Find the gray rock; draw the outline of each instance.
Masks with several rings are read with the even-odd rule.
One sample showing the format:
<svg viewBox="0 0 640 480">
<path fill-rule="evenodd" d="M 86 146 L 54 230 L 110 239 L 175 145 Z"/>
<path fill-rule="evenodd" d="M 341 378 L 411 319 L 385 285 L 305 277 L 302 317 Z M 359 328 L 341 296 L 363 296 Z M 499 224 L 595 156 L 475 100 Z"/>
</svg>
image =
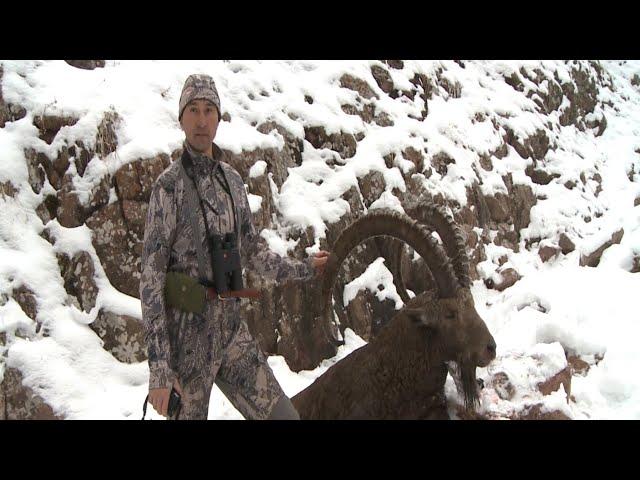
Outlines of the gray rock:
<svg viewBox="0 0 640 480">
<path fill-rule="evenodd" d="M 140 321 L 136 318 L 125 315 L 119 315 L 101 309 L 95 321 L 90 324 L 90 328 L 105 342 L 103 348 L 108 351 L 119 361 L 125 363 L 136 363 L 144 361 L 148 359 L 143 327 Z"/>
<path fill-rule="evenodd" d="M 7 368 L 4 373 L 4 377 L 0 386 L 0 419 L 5 420 L 61 420 L 65 418 L 62 415 L 56 414 L 50 406 L 38 395 L 34 393 L 32 389 L 23 384 L 23 375 L 19 370 L 12 368 Z"/>
<path fill-rule="evenodd" d="M 566 255 L 574 251 L 575 249 L 575 245 L 568 236 L 564 233 L 562 233 L 559 238 L 559 245 L 563 254 Z"/>
<path fill-rule="evenodd" d="M 624 231 L 625 230 L 621 229 L 612 234 L 611 238 L 604 243 L 594 251 L 590 254 L 586 255 L 581 255 L 580 262 L 580 266 L 585 266 L 596 267 L 599 263 L 602 255 L 606 249 L 615 244 L 619 244 L 624 236 Z"/>
</svg>

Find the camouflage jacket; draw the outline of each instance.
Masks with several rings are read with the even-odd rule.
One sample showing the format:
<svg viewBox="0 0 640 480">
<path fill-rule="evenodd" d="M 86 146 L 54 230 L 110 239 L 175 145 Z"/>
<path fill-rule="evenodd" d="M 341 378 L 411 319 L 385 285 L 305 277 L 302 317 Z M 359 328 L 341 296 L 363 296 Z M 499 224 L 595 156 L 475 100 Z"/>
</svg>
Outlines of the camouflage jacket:
<svg viewBox="0 0 640 480">
<path fill-rule="evenodd" d="M 166 273 L 170 271 L 185 273 L 195 278 L 199 278 L 197 256 L 185 193 L 185 187 L 179 158 L 157 178 L 151 194 L 146 221 L 142 256 L 140 290 L 143 321 L 148 352 L 150 375 L 149 388 L 170 387 L 176 375 L 175 349 L 171 347 L 173 327 L 179 320 L 181 312 L 165 305 L 164 292 Z M 233 194 L 239 227 L 239 247 L 243 269 L 249 269 L 264 277 L 279 281 L 289 278 L 305 280 L 313 278 L 314 272 L 310 256 L 303 262 L 287 257 L 282 257 L 266 248 L 260 248 L 243 181 L 235 169 L 223 161 L 223 152 L 214 144 L 214 159 L 198 154 L 185 142 L 184 146 L 192 157 L 194 178 L 205 209 L 211 234 L 222 234 L 234 231 L 234 220 L 231 198 L 211 172 L 219 160 Z M 208 248 L 205 241 L 206 232 L 202 213 L 199 207 L 196 216 L 199 222 L 200 240 L 209 260 Z M 239 315 L 239 304 L 233 300 L 229 315 Z M 209 321 L 225 321 L 214 315 L 210 315 Z M 211 280 L 211 268 L 209 262 L 207 272 Z"/>
</svg>

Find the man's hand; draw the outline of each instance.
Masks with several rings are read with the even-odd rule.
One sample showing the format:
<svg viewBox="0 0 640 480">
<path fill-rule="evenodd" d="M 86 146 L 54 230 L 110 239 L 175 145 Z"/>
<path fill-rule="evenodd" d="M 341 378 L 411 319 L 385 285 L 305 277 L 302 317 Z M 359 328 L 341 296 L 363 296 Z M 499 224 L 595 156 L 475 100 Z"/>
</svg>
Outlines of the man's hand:
<svg viewBox="0 0 640 480">
<path fill-rule="evenodd" d="M 331 253 L 327 251 L 321 250 L 316 253 L 312 261 L 312 264 L 316 271 L 316 276 L 322 275 L 326 266 L 330 254 Z"/>
<path fill-rule="evenodd" d="M 167 388 L 158 388 L 154 389 L 149 389 L 149 399 L 148 401 L 159 414 L 165 417 L 167 417 L 168 406 L 171 389 Z M 175 379 L 173 385 L 178 392 L 182 397 L 182 390 L 180 385 L 177 379 Z"/>
</svg>

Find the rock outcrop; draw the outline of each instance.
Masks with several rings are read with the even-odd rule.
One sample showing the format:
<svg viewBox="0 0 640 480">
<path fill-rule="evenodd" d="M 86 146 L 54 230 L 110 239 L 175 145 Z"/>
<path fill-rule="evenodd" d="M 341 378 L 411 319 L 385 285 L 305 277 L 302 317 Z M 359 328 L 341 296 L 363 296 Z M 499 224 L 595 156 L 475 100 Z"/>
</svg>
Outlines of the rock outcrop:
<svg viewBox="0 0 640 480">
<path fill-rule="evenodd" d="M 23 384 L 23 376 L 20 371 L 13 368 L 7 368 L 4 373 L 4 377 L 0 386 L 0 420 L 60 420 L 64 419 L 62 415 L 57 415 L 49 405 L 38 395 L 34 393 L 32 389 Z"/>
<path fill-rule="evenodd" d="M 568 230 L 546 239 L 526 237 L 533 207 L 546 198 L 547 187 L 592 190 L 596 198 L 602 190 L 602 175 L 586 168 L 567 179 L 553 161 L 559 145 L 557 130 L 546 118 L 524 134 L 509 122 L 509 113 L 478 112 L 470 121 L 493 127 L 497 141 L 473 159 L 474 177 L 466 183 L 466 204 L 461 204 L 433 186 L 452 179 L 461 168 L 455 150 L 429 144 L 421 148 L 403 146 L 385 155 L 379 167 L 363 174 L 341 197 L 349 203 L 349 211 L 329 227 L 319 248 L 329 249 L 341 231 L 389 190 L 404 205 L 414 204 L 421 195 L 449 209 L 466 236 L 472 280 L 482 279 L 475 266 L 486 260 L 488 244 L 518 253 L 523 246 L 539 256 L 541 262 L 552 263 L 579 248 L 581 266 L 597 266 L 606 248 L 621 243 L 624 231 L 617 231 L 594 251 L 585 253 L 579 234 Z M 102 162 L 118 153 L 118 131 L 122 119 L 113 109 L 105 112 L 89 145 L 75 139 L 52 151 L 62 135 L 75 127 L 80 118 L 43 111 L 29 112 L 40 139 L 24 150 L 30 189 L 36 194 L 45 193 L 35 211 L 45 225 L 54 218 L 67 229 L 85 225 L 92 231 L 92 242 L 101 265 L 113 287 L 128 295 L 139 298 L 140 260 L 148 201 L 156 178 L 180 155 L 180 151 L 132 161 L 98 179 L 87 196 L 76 187 L 87 177 L 91 162 Z M 277 228 L 279 211 L 274 196 L 287 180 L 290 169 L 301 165 L 305 147 L 322 151 L 328 166 L 337 170 L 354 157 L 364 137 L 400 121 L 389 106 L 409 103 L 416 107 L 410 119 L 425 121 L 433 99 L 458 102 L 470 92 L 439 65 L 428 71 L 411 71 L 412 67 L 399 59 L 371 62 L 360 76 L 345 73 L 335 80 L 344 99 L 337 106 L 359 127 L 345 131 L 306 121 L 298 134 L 271 120 L 254 126 L 258 132 L 283 138 L 282 148 L 259 148 L 238 153 L 225 151 L 229 163 L 241 174 L 249 194 L 261 197 L 260 206 L 252 215 L 257 230 Z M 320 309 L 316 281 L 275 284 L 247 272 L 247 285 L 267 293 L 258 301 L 243 301 L 240 309 L 265 353 L 283 355 L 292 370 L 312 369 L 336 351 L 327 338 L 327 330 L 336 327 L 318 324 Z M 603 102 L 598 95 L 600 88 L 612 88 L 611 79 L 597 62 L 568 62 L 570 77 L 551 76 L 540 69 L 520 69 L 505 75 L 504 82 L 531 104 L 531 112 L 557 117 L 559 126 L 573 126 L 598 138 L 607 128 Z M 392 300 L 379 301 L 371 291 L 360 291 L 345 308 L 341 294 L 345 285 L 364 272 L 374 260 L 388 253 L 384 243 L 368 241 L 345 261 L 334 290 L 335 311 L 342 331 L 349 327 L 366 340 L 372 339 L 396 310 Z M 140 320 L 101 309 L 90 327 L 102 338 L 105 349 L 121 362 L 144 362 L 146 355 Z M 58 263 L 69 301 L 86 313 L 95 309 L 98 290 L 95 278 L 96 266 L 89 252 L 78 252 L 71 258 L 58 252 Z M 7 369 L 1 388 L 17 395 L 8 402 L 5 394 L 0 412 L 7 418 L 55 418 L 50 408 L 23 386 L 18 370 Z M 433 280 L 424 262 L 407 249 L 400 260 L 405 286 L 416 294 L 433 288 Z M 504 255 L 497 260 L 492 279 L 483 278 L 486 286 L 503 292 L 522 277 Z M 567 368 L 537 386 L 543 396 L 557 390 L 561 383 L 569 396 L 571 375 L 589 368 L 574 356 Z M 491 195 L 483 194 L 483 178 L 504 171 L 504 163 L 520 156 L 523 172 L 502 174 L 503 185 Z M 10 292 L 29 318 L 37 320 L 37 295 L 24 286 Z M 0 87 L 0 128 L 27 116 L 26 108 L 5 102 Z M 301 261 L 306 257 L 305 249 L 314 243 L 313 228 L 290 231 L 290 238 L 299 242 L 290 254 Z M 511 400 L 517 392 L 505 371 L 492 376 L 492 386 L 502 400 Z M 532 404 L 513 418 L 564 418 L 562 412 L 545 412 L 540 404 Z M 407 189 L 388 188 L 383 167 L 399 170 Z M 87 71 L 105 67 L 105 60 L 66 60 L 70 66 Z M 19 187 L 6 180 L 0 184 L 0 196 L 15 197 Z M 250 175 L 252 168 L 259 160 L 267 163 L 263 173 Z M 631 272 L 640 272 L 640 257 L 634 258 Z M 308 92 L 303 100 L 311 105 L 318 99 Z M 634 165 L 628 173 L 630 182 L 638 176 Z M 99 73 L 74 71 L 75 75 L 94 75 Z M 224 112 L 223 121 L 230 122 L 230 113 Z M 462 147 L 460 139 L 453 139 L 456 148 Z M 0 86 L 5 73 L 0 65 Z M 465 61 L 452 66 L 465 69 Z"/>
</svg>

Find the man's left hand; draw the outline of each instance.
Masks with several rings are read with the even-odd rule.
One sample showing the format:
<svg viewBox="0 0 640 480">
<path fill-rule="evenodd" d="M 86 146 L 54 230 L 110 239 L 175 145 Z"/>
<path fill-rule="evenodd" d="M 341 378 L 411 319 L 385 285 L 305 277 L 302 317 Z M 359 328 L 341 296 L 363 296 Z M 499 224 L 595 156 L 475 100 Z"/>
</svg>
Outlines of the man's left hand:
<svg viewBox="0 0 640 480">
<path fill-rule="evenodd" d="M 322 275 L 326 266 L 330 254 L 331 253 L 327 251 L 321 250 L 315 254 L 313 259 L 312 264 L 316 272 L 316 276 Z"/>
</svg>

